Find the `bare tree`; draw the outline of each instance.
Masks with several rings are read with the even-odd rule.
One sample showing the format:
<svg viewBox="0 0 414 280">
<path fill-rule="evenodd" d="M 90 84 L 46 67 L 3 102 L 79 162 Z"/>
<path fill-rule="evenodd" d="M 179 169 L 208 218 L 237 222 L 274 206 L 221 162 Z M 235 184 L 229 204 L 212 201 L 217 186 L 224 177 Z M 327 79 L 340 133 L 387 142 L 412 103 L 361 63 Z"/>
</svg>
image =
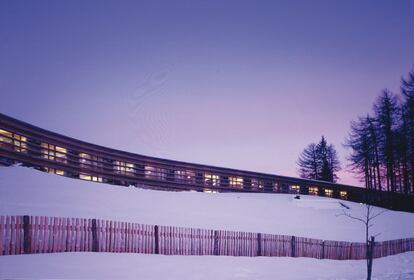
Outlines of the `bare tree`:
<svg viewBox="0 0 414 280">
<path fill-rule="evenodd" d="M 385 88 L 375 102 L 373 108 L 373 114 L 364 118 L 359 118 L 351 123 L 351 131 L 345 142 L 345 147 L 351 148 L 351 153 L 348 159 L 350 160 L 352 170 L 365 180 L 366 188 L 396 193 L 400 193 L 409 196 L 414 195 L 414 66 L 407 78 L 402 78 L 401 83 L 401 94 L 395 94 Z"/>
<path fill-rule="evenodd" d="M 374 225 L 372 222 L 373 220 L 388 210 L 387 209 L 383 210 L 375 210 L 378 208 L 369 204 L 365 204 L 366 210 L 365 214 L 361 217 L 355 216 L 351 214 L 344 209 L 341 214 L 336 215 L 339 216 L 344 216 L 358 221 L 364 224 L 365 229 L 366 251 L 367 275 L 367 280 L 371 280 L 373 260 L 373 253 L 375 241 L 375 237 L 379 235 L 380 233 L 373 235 L 369 238 L 370 234 L 370 228 Z"/>
</svg>

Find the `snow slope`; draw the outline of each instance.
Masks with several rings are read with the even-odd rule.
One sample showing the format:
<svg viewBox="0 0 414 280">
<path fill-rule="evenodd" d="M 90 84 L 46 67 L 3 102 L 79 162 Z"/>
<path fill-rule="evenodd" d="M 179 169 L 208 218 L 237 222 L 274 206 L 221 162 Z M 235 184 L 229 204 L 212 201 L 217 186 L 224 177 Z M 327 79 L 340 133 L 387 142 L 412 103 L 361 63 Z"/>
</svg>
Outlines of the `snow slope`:
<svg viewBox="0 0 414 280">
<path fill-rule="evenodd" d="M 188 280 L 226 280 L 230 279 L 265 280 L 297 280 L 301 279 L 310 280 L 359 280 L 366 279 L 365 272 L 365 261 L 343 261 L 321 260 L 306 258 L 274 258 L 258 257 L 254 258 L 238 257 L 207 256 L 199 257 L 128 254 L 95 253 L 60 253 L 56 254 L 22 255 L 0 257 L 0 279 L 134 279 L 157 280 L 173 279 Z M 373 268 L 373 280 L 414 280 L 414 253 L 411 252 L 374 260 Z"/>
<path fill-rule="evenodd" d="M 190 192 L 165 192 L 113 186 L 66 178 L 19 167 L 0 168 L 0 215 L 19 215 L 23 214 L 74 217 L 91 217 L 153 224 L 285 234 L 334 240 L 363 241 L 363 227 L 359 222 L 338 216 L 344 208 L 334 199 L 306 196 L 299 200 L 294 200 L 293 195 L 271 194 L 213 194 Z M 0 279 L 155 279 L 206 279 L 261 279 L 265 280 L 282 279 L 365 279 L 365 261 L 339 261 L 304 258 L 274 258 L 258 257 L 254 258 L 213 256 L 174 256 L 102 253 L 61 253 L 51 254 L 0 256 Z M 394 239 L 414 236 L 414 214 L 401 212 L 387 211 L 376 220 L 373 232 L 381 232 L 378 240 Z M 374 279 L 388 280 L 401 279 L 405 280 L 414 279 L 414 251 L 380 259 L 374 261 Z M 364 205 L 344 201 L 353 215 L 360 216 L 364 215 Z"/>
<path fill-rule="evenodd" d="M 344 209 L 336 199 L 308 196 L 304 196 L 299 200 L 293 199 L 293 195 L 279 194 L 213 193 L 155 191 L 115 186 L 72 179 L 20 167 L 4 168 L 0 169 L 0 215 L 18 215 L 22 214 L 73 217 L 100 218 L 151 224 L 258 232 L 293 235 L 330 240 L 364 241 L 364 233 L 362 223 L 342 216 L 336 216 Z M 387 211 L 376 219 L 371 233 L 382 233 L 377 237 L 378 241 L 410 237 L 414 237 L 414 214 L 405 212 Z M 350 202 L 342 202 L 351 207 L 350 213 L 356 216 L 363 216 L 365 209 L 363 205 Z"/>
</svg>

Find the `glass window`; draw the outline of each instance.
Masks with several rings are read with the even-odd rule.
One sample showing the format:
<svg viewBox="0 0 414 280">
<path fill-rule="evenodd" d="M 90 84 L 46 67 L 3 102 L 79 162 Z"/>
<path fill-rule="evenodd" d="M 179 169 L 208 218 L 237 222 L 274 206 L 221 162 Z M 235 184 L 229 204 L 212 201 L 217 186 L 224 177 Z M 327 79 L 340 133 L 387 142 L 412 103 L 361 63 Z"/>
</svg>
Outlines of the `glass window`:
<svg viewBox="0 0 414 280">
<path fill-rule="evenodd" d="M 79 178 L 83 180 L 98 182 L 102 182 L 103 181 L 102 177 L 94 176 L 86 174 L 81 173 L 80 175 L 79 173 Z"/>
<path fill-rule="evenodd" d="M 299 194 L 300 192 L 300 186 L 296 185 L 291 185 L 290 188 L 290 192 L 295 194 Z"/>
<path fill-rule="evenodd" d="M 5 130 L 0 129 L 0 146 L 3 147 L 10 149 L 13 149 L 18 152 L 27 153 L 27 138 L 23 136 L 16 134 L 10 132 Z"/>
<path fill-rule="evenodd" d="M 203 191 L 205 193 L 219 193 L 215 190 L 213 190 L 208 188 L 204 188 Z"/>
<path fill-rule="evenodd" d="M 145 165 L 144 169 L 145 171 L 145 176 L 146 178 L 150 178 L 153 179 L 157 177 L 156 172 L 156 168 L 152 166 Z"/>
<path fill-rule="evenodd" d="M 205 185 L 210 186 L 219 186 L 220 184 L 220 179 L 218 175 L 210 174 L 206 174 L 208 173 L 204 174 L 204 179 Z"/>
<path fill-rule="evenodd" d="M 13 134 L 11 132 L 3 130 L 0 130 L 0 141 L 4 143 L 12 144 L 13 141 L 12 137 L 13 139 Z"/>
<path fill-rule="evenodd" d="M 334 196 L 333 195 L 333 190 L 331 189 L 325 189 L 324 192 L 325 192 L 325 196 L 330 197 Z"/>
<path fill-rule="evenodd" d="M 273 185 L 273 191 L 275 192 L 279 192 L 279 183 L 278 182 L 274 182 Z"/>
<path fill-rule="evenodd" d="M 61 170 L 59 170 L 52 168 L 44 167 L 44 170 L 49 173 L 53 173 L 59 175 L 63 175 L 61 176 L 65 175 L 65 171 Z"/>
<path fill-rule="evenodd" d="M 309 187 L 308 192 L 310 195 L 318 195 L 318 187 Z"/>
<path fill-rule="evenodd" d="M 176 181 L 183 182 L 190 184 L 194 184 L 195 182 L 195 172 L 190 170 L 175 170 L 174 173 L 174 177 Z"/>
<path fill-rule="evenodd" d="M 340 191 L 340 198 L 346 200 L 347 198 L 347 192 L 345 191 Z"/>
<path fill-rule="evenodd" d="M 47 159 L 56 161 L 64 163 L 67 163 L 67 158 L 66 153 L 67 155 L 67 149 L 61 147 L 46 143 L 41 143 L 41 147 L 42 157 Z"/>
<path fill-rule="evenodd" d="M 229 183 L 230 187 L 235 188 L 242 189 L 243 187 L 243 178 L 241 177 L 229 177 Z"/>
<path fill-rule="evenodd" d="M 126 162 L 120 161 L 114 161 L 114 169 L 116 173 L 126 175 L 134 175 L 134 165 L 135 164 Z"/>
<path fill-rule="evenodd" d="M 144 170 L 145 174 L 145 178 L 160 180 L 165 180 L 166 178 L 166 173 L 167 175 L 166 169 L 161 168 L 148 165 L 145 165 Z"/>
<path fill-rule="evenodd" d="M 259 190 L 263 190 L 264 186 L 264 184 L 262 180 L 254 179 L 252 179 L 251 182 L 252 190 L 256 190 L 255 191 Z"/>
<path fill-rule="evenodd" d="M 100 157 L 84 153 L 79 153 L 79 157 L 80 167 L 85 168 L 97 168 L 99 169 L 103 167 L 103 159 Z"/>
</svg>

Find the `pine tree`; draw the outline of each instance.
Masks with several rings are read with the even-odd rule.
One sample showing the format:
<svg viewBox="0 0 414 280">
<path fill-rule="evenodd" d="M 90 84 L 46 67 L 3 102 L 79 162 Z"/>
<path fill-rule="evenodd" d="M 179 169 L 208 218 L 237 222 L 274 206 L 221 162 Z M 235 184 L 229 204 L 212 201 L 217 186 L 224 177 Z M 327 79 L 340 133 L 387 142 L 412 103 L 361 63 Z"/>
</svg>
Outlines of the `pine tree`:
<svg viewBox="0 0 414 280">
<path fill-rule="evenodd" d="M 298 164 L 299 168 L 299 173 L 302 178 L 306 178 L 310 179 L 327 181 L 331 182 L 335 182 L 338 178 L 336 172 L 340 170 L 340 163 L 338 159 L 337 153 L 333 145 L 329 145 L 323 135 L 321 140 L 318 144 L 312 143 L 305 148 L 299 157 L 297 164 Z"/>
<path fill-rule="evenodd" d="M 316 144 L 312 143 L 306 148 L 305 148 L 299 157 L 298 161 L 299 169 L 300 176 L 303 178 L 313 179 L 315 180 L 319 178 L 319 171 L 317 159 Z"/>
</svg>

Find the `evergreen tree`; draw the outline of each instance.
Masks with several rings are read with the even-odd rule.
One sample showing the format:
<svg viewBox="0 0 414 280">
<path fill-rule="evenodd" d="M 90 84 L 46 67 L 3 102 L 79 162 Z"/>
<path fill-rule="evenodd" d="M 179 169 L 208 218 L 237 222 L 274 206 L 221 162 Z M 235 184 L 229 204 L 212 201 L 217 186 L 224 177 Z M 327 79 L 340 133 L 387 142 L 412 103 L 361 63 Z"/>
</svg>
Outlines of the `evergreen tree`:
<svg viewBox="0 0 414 280">
<path fill-rule="evenodd" d="M 319 178 L 318 161 L 317 153 L 316 149 L 316 145 L 315 143 L 311 143 L 307 148 L 305 148 L 299 157 L 297 164 L 299 165 L 299 169 L 300 175 L 303 178 L 313 179 L 316 180 Z"/>
<path fill-rule="evenodd" d="M 301 177 L 310 179 L 327 181 L 331 182 L 335 182 L 338 178 L 336 172 L 340 170 L 340 163 L 338 159 L 337 153 L 333 145 L 329 145 L 323 136 L 321 140 L 318 144 L 312 143 L 305 148 L 299 157 L 297 163 L 299 167 L 299 172 Z"/>
</svg>

